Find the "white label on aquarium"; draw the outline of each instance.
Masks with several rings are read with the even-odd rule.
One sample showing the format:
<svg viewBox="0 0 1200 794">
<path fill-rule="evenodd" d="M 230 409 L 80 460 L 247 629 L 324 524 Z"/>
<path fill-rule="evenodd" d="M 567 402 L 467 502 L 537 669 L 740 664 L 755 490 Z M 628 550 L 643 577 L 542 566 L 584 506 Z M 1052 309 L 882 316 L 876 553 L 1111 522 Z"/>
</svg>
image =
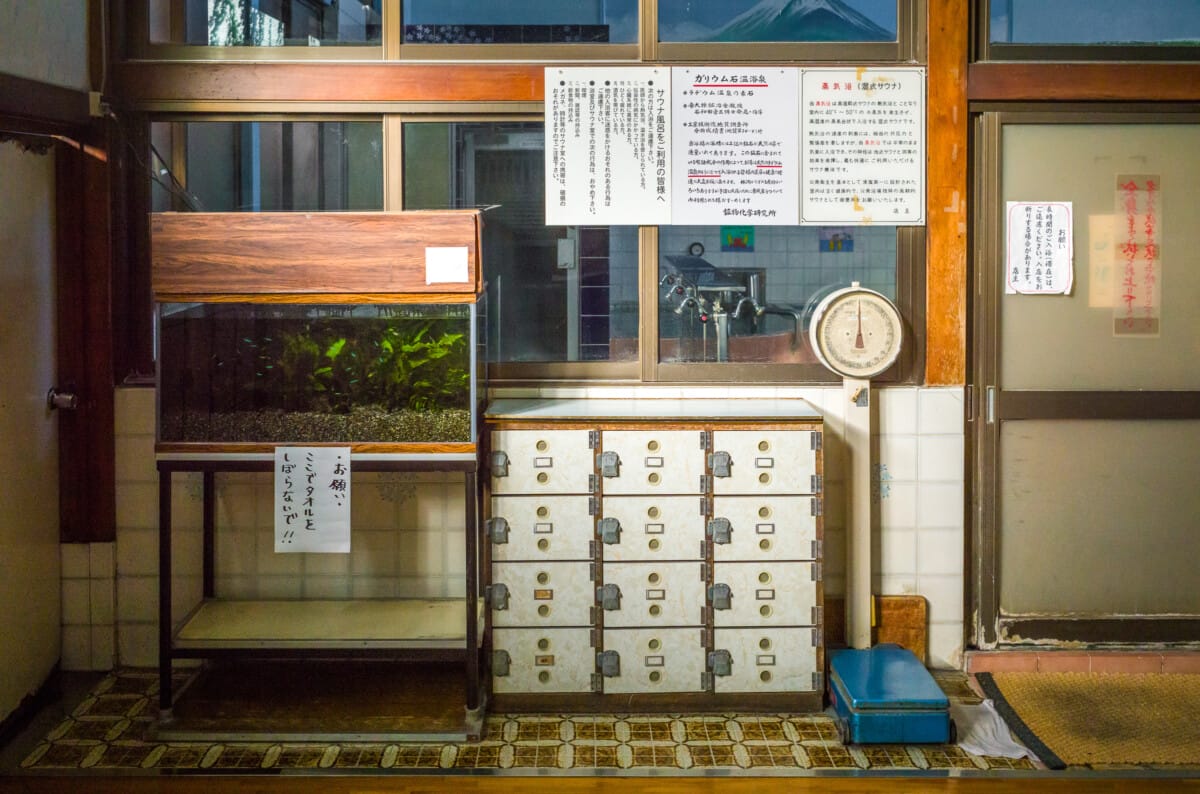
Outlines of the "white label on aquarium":
<svg viewBox="0 0 1200 794">
<path fill-rule="evenodd" d="M 350 553 L 350 447 L 276 447 L 274 471 L 275 493 L 275 552 Z"/>
<path fill-rule="evenodd" d="M 425 251 L 426 271 L 426 284 L 445 283 L 465 283 L 469 282 L 468 247 L 426 247 Z"/>
</svg>

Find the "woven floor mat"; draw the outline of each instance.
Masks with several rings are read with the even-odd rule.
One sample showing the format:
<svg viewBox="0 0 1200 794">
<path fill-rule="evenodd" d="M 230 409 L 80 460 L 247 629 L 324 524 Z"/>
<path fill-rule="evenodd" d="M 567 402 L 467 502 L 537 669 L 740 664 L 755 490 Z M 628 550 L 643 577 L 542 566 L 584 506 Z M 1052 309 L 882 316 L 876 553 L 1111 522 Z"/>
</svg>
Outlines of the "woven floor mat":
<svg viewBox="0 0 1200 794">
<path fill-rule="evenodd" d="M 1078 765 L 1152 764 L 1200 765 L 1200 675 L 1103 673 L 997 673 L 978 673 L 977 680 L 1020 739 L 1050 768 Z"/>
</svg>

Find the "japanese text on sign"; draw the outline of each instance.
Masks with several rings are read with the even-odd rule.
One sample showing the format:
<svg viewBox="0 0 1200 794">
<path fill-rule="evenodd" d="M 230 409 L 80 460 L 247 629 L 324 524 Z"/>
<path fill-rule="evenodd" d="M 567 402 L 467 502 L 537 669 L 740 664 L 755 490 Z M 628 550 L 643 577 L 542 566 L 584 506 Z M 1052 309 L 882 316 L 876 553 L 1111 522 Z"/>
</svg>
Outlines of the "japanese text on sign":
<svg viewBox="0 0 1200 794">
<path fill-rule="evenodd" d="M 1006 294 L 1069 294 L 1073 284 L 1073 209 L 1071 202 L 1052 202 L 1048 203 L 1011 201 L 1006 203 L 1006 259 L 1005 290 Z"/>
<path fill-rule="evenodd" d="M 596 224 L 665 224 L 670 222 L 671 188 L 669 143 L 671 118 L 670 77 L 667 69 L 635 67 L 545 69 L 546 132 L 546 221 L 547 225 Z"/>
<path fill-rule="evenodd" d="M 350 449 L 341 447 L 276 447 L 275 452 L 275 552 L 305 552 L 350 553 Z"/>
<path fill-rule="evenodd" d="M 799 156 L 796 129 L 798 118 L 798 72 L 794 69 L 735 69 L 675 68 L 672 73 L 673 97 L 673 224 L 728 224 L 747 219 L 758 225 L 793 225 L 798 222 Z"/>
<path fill-rule="evenodd" d="M 877 70 L 859 69 L 801 69 L 801 114 L 803 173 L 801 223 L 918 225 L 924 222 L 924 139 L 925 119 L 924 70 L 916 69 Z"/>
<path fill-rule="evenodd" d="M 1118 175 L 1116 187 L 1116 215 L 1113 231 L 1114 276 L 1116 283 L 1114 290 L 1114 334 L 1118 336 L 1158 336 L 1160 331 L 1161 283 L 1162 264 L 1161 255 L 1163 205 L 1162 198 L 1162 180 L 1160 175 Z"/>
</svg>

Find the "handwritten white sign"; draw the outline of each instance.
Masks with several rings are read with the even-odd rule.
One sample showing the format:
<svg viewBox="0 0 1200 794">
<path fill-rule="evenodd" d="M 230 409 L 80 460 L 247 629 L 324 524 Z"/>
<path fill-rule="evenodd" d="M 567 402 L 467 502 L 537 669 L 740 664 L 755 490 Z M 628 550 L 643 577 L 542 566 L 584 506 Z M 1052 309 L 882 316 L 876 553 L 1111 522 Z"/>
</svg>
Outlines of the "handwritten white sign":
<svg viewBox="0 0 1200 794">
<path fill-rule="evenodd" d="M 1073 284 L 1073 211 L 1071 202 L 1031 202 L 1009 201 L 1006 205 L 1006 248 L 1005 293 L 1010 294 L 1041 295 L 1070 294 Z"/>
<path fill-rule="evenodd" d="M 275 496 L 275 552 L 350 553 L 350 447 L 276 447 L 274 464 Z"/>
</svg>

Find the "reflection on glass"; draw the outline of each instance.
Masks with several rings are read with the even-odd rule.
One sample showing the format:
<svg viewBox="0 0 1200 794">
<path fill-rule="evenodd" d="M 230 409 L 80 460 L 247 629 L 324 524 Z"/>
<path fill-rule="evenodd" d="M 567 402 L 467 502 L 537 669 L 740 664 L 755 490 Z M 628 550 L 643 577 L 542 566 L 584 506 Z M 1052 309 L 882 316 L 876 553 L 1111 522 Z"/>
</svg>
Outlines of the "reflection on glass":
<svg viewBox="0 0 1200 794">
<path fill-rule="evenodd" d="M 159 122 L 152 125 L 156 209 L 169 209 L 168 193 L 174 196 L 176 208 L 206 211 L 339 210 L 377 210 L 383 208 L 382 124 L 378 122 L 191 122 L 179 126 Z M 162 171 L 160 157 L 171 151 L 171 132 L 181 126 L 184 134 L 186 187 L 171 180 L 172 171 Z"/>
<path fill-rule="evenodd" d="M 501 3 L 476 0 L 403 0 L 404 42 L 410 43 L 471 44 L 633 43 L 638 39 L 638 0 L 578 0 L 564 3 L 559 0 L 513 0 Z"/>
<path fill-rule="evenodd" d="M 1051 3 L 1044 0 L 990 0 L 990 39 L 994 43 L 1043 44 L 1162 44 L 1179 46 L 1200 44 L 1200 4 L 1194 0 L 1142 0 L 1134 4 L 1123 0 L 1057 0 Z"/>
<path fill-rule="evenodd" d="M 638 303 L 637 278 L 638 237 L 635 227 L 547 227 L 544 221 L 544 138 L 542 122 L 436 122 L 404 125 L 404 205 L 406 209 L 458 208 L 495 205 L 484 214 L 484 274 L 490 294 L 490 350 L 494 360 L 503 362 L 634 361 L 637 356 Z"/>
<path fill-rule="evenodd" d="M 808 322 L 816 305 L 828 292 L 857 281 L 894 299 L 896 295 L 896 227 L 886 226 L 831 227 L 755 227 L 669 226 L 660 228 L 659 289 L 660 360 L 664 363 L 705 362 L 815 363 L 816 359 L 808 342 Z"/>
<path fill-rule="evenodd" d="M 897 37 L 897 0 L 659 0 L 659 40 L 666 42 L 876 42 L 895 41 Z"/>
<path fill-rule="evenodd" d="M 381 0 L 235 0 L 150 0 L 150 37 L 152 42 L 215 46 L 297 46 L 376 45 L 381 41 Z"/>
</svg>

